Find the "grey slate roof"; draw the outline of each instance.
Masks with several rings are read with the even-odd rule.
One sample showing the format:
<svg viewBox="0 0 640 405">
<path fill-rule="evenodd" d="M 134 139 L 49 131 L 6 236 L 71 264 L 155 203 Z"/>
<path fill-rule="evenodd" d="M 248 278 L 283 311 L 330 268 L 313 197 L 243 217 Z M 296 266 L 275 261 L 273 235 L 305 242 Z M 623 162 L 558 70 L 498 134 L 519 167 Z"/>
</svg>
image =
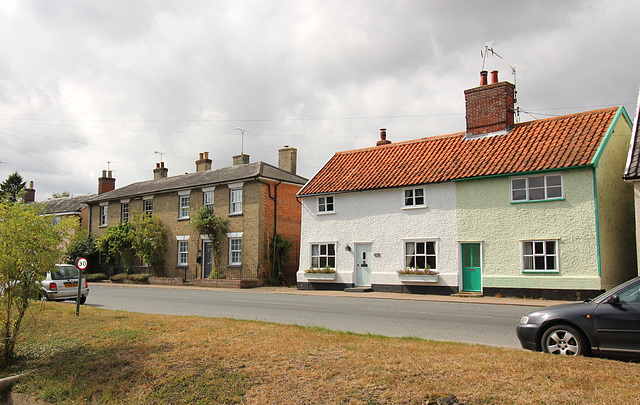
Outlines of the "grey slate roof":
<svg viewBox="0 0 640 405">
<path fill-rule="evenodd" d="M 258 177 L 273 180 L 303 185 L 307 182 L 306 178 L 288 172 L 263 162 L 257 162 L 241 165 L 162 178 L 134 183 L 90 198 L 88 203 L 148 195 L 159 193 L 183 190 L 199 187 L 203 187 L 242 181 Z"/>
<path fill-rule="evenodd" d="M 44 207 L 45 214 L 65 214 L 78 213 L 86 206 L 88 200 L 97 194 L 89 194 L 86 195 L 58 198 L 36 203 L 38 205 Z"/>
<path fill-rule="evenodd" d="M 640 180 L 640 104 L 640 91 L 639 89 L 638 101 L 636 111 L 634 118 L 634 122 L 631 139 L 631 143 L 624 177 L 625 180 Z"/>
</svg>

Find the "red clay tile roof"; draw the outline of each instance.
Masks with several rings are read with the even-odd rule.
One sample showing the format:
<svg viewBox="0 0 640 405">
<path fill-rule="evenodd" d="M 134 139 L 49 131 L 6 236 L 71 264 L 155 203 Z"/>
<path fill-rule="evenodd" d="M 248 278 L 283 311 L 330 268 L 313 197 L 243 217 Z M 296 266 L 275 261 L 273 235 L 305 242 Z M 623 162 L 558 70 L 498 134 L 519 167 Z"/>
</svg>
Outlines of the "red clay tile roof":
<svg viewBox="0 0 640 405">
<path fill-rule="evenodd" d="M 301 196 L 318 194 L 379 189 L 440 182 L 477 177 L 583 166 L 590 165 L 619 108 L 605 109 L 516 124 L 508 134 L 465 140 L 465 133 L 438 136 L 350 151 L 337 152 L 313 178 L 298 192 Z"/>
</svg>

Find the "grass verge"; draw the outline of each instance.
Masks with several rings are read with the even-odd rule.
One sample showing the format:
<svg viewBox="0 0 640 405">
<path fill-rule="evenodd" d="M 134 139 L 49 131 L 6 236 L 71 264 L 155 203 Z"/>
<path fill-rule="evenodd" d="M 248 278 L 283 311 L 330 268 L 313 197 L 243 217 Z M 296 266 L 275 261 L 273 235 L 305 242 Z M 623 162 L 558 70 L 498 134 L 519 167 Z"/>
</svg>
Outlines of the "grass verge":
<svg viewBox="0 0 640 405">
<path fill-rule="evenodd" d="M 520 350 L 473 345 L 333 332 L 325 329 L 210 318 L 151 315 L 105 310 L 84 306 L 79 317 L 75 317 L 75 304 L 35 303 L 30 312 L 28 326 L 18 348 L 19 358 L 4 375 L 33 370 L 31 374 L 12 389 L 52 403 L 189 404 L 294 404 L 426 404 L 433 393 L 453 394 L 462 402 L 468 404 L 589 404 L 636 403 L 640 380 L 640 364 L 593 358 L 565 358 Z"/>
</svg>

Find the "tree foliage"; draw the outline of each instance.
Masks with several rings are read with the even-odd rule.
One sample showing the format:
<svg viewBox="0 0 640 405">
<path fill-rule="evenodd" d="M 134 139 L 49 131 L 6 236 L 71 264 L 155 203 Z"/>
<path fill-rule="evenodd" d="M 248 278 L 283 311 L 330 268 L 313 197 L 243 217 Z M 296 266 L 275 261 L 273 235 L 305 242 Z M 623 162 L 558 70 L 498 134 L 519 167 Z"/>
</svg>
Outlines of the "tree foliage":
<svg viewBox="0 0 640 405">
<path fill-rule="evenodd" d="M 75 264 L 76 259 L 83 257 L 88 260 L 88 265 L 87 272 L 90 273 L 98 261 L 99 252 L 96 244 L 96 240 L 92 234 L 85 230 L 81 230 L 72 236 L 69 244 L 66 250 L 65 255 L 69 264 Z"/>
<path fill-rule="evenodd" d="M 220 274 L 219 254 L 221 240 L 226 236 L 228 225 L 227 220 L 215 216 L 213 208 L 206 206 L 201 206 L 191 218 L 190 223 L 191 228 L 200 235 L 207 235 L 211 242 L 213 251 L 213 265 L 212 274 Z"/>
<path fill-rule="evenodd" d="M 14 203 L 18 201 L 22 193 L 26 186 L 26 181 L 24 181 L 21 175 L 17 171 L 7 177 L 7 179 L 4 182 L 0 184 L 0 201 L 4 201 Z"/>
<path fill-rule="evenodd" d="M 291 242 L 283 237 L 279 234 L 275 234 L 269 244 L 269 253 L 270 271 L 267 273 L 269 285 L 281 285 L 284 280 L 284 267 L 289 259 L 289 255 L 292 244 Z"/>
<path fill-rule="evenodd" d="M 104 233 L 96 242 L 98 249 L 107 255 L 108 260 L 120 260 L 125 269 L 125 272 L 130 273 L 135 255 L 133 246 L 135 237 L 135 229 L 132 223 L 128 222 L 123 222 L 107 228 Z"/>
<path fill-rule="evenodd" d="M 31 204 L 0 202 L 0 285 L 2 289 L 0 319 L 0 370 L 4 369 L 15 353 L 15 346 L 20 333 L 23 319 L 32 298 L 37 296 L 46 273 L 53 270 L 62 257 L 61 244 L 75 224 L 71 221 L 65 220 L 53 225 L 50 217 L 44 216 L 39 208 Z"/>
<path fill-rule="evenodd" d="M 65 190 L 60 193 L 55 192 L 53 193 L 52 194 L 51 199 L 62 198 L 69 197 L 71 196 L 69 192 Z"/>
<path fill-rule="evenodd" d="M 133 239 L 133 248 L 138 256 L 146 263 L 153 267 L 162 266 L 165 260 L 167 233 L 166 229 L 159 219 L 155 217 L 137 215 L 133 217 L 132 223 L 135 229 Z"/>
</svg>

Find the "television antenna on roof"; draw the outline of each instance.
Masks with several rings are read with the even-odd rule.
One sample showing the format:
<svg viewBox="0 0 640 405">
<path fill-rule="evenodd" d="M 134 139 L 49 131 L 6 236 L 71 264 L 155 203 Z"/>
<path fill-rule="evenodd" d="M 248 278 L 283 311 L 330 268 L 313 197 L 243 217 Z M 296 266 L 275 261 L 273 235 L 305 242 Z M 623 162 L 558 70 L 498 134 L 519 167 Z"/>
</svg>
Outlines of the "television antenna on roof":
<svg viewBox="0 0 640 405">
<path fill-rule="evenodd" d="M 251 131 L 246 130 L 239 127 L 236 127 L 235 129 L 241 132 L 241 153 L 243 156 L 243 140 L 245 132 L 247 133 L 251 133 Z"/>
<path fill-rule="evenodd" d="M 159 154 L 161 158 L 161 164 L 163 161 L 163 155 L 167 153 L 163 152 L 157 151 L 154 151 L 154 154 Z"/>
<path fill-rule="evenodd" d="M 486 42 L 481 51 L 481 55 L 483 59 L 481 72 L 485 70 L 485 63 L 488 52 L 489 53 L 498 57 L 502 60 L 502 56 L 501 56 L 494 51 L 493 46 L 495 42 L 496 41 L 492 41 L 490 42 Z"/>
</svg>

